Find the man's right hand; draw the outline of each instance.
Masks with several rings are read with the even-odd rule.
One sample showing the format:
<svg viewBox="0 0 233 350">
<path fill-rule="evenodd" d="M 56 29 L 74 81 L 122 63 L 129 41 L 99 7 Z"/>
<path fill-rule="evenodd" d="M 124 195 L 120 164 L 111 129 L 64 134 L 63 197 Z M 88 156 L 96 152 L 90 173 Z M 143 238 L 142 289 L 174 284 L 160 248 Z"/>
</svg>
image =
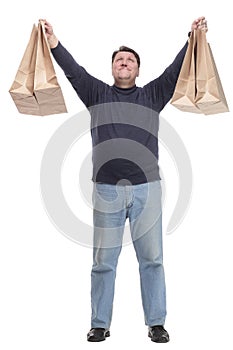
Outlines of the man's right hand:
<svg viewBox="0 0 233 350">
<path fill-rule="evenodd" d="M 48 43 L 51 49 L 55 48 L 58 44 L 58 40 L 53 31 L 53 28 L 51 24 L 45 19 L 40 19 L 40 21 L 43 21 L 45 29 L 45 32 L 47 37 Z"/>
</svg>

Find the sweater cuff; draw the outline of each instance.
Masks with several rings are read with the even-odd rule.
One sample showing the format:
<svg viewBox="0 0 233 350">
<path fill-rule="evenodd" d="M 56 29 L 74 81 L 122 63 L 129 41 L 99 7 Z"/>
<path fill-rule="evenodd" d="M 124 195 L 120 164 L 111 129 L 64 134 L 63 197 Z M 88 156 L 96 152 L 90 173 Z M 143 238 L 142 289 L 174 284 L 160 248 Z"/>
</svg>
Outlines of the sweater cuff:
<svg viewBox="0 0 233 350">
<path fill-rule="evenodd" d="M 61 46 L 60 41 L 58 41 L 58 45 L 54 48 L 49 49 L 52 51 L 50 52 L 54 52 L 59 48 L 60 44 Z"/>
</svg>

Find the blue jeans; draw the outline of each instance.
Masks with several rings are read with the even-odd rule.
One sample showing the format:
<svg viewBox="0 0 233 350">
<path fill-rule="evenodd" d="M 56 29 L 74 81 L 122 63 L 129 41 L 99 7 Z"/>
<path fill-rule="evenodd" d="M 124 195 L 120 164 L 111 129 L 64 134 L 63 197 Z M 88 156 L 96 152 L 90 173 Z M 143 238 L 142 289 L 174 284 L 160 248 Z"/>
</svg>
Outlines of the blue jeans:
<svg viewBox="0 0 233 350">
<path fill-rule="evenodd" d="M 160 181 L 136 185 L 123 185 L 94 184 L 93 195 L 94 244 L 93 253 L 93 263 L 91 275 L 91 297 L 92 311 L 91 326 L 94 327 L 110 328 L 112 313 L 114 294 L 114 288 L 118 258 L 121 251 L 126 220 L 128 217 L 131 237 L 134 247 L 139 265 L 142 301 L 146 325 L 150 326 L 157 325 L 164 325 L 166 314 L 166 298 L 165 281 L 163 263 L 162 230 L 161 187 Z"/>
</svg>

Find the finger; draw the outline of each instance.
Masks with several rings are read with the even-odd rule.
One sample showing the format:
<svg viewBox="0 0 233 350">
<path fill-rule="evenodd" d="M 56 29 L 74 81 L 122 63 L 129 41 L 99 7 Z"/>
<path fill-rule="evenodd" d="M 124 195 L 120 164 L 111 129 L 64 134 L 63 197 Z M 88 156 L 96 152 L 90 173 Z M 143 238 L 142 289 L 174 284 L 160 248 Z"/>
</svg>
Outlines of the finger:
<svg viewBox="0 0 233 350">
<path fill-rule="evenodd" d="M 204 21 L 199 22 L 198 27 L 207 27 L 207 20 L 202 20 Z"/>
<path fill-rule="evenodd" d="M 199 25 L 198 28 L 199 29 L 206 32 L 208 31 L 207 20 L 206 22 Z"/>
<path fill-rule="evenodd" d="M 44 25 L 45 28 L 47 33 L 49 34 L 53 34 L 53 28 L 51 24 L 45 20 Z"/>
<path fill-rule="evenodd" d="M 52 25 L 45 19 L 39 19 L 39 21 L 43 21 L 45 26 L 53 28 L 52 27 Z"/>
<path fill-rule="evenodd" d="M 205 16 L 201 16 L 196 19 L 196 23 L 200 22 L 205 20 Z"/>
<path fill-rule="evenodd" d="M 205 17 L 203 16 L 201 16 L 199 17 L 193 21 L 192 26 L 193 29 L 197 29 L 197 27 L 199 24 L 200 23 L 205 20 Z"/>
</svg>

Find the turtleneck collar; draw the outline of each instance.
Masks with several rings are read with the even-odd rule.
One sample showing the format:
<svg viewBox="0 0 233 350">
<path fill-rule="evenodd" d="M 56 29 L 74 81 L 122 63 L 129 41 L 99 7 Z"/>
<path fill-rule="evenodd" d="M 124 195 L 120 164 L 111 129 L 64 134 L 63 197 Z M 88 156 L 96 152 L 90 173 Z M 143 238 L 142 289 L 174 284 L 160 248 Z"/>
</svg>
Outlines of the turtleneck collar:
<svg viewBox="0 0 233 350">
<path fill-rule="evenodd" d="M 123 88 L 119 87 L 114 84 L 113 86 L 114 90 L 122 94 L 126 94 L 125 95 L 129 94 L 133 92 L 137 89 L 137 86 L 135 85 L 129 88 Z"/>
</svg>

